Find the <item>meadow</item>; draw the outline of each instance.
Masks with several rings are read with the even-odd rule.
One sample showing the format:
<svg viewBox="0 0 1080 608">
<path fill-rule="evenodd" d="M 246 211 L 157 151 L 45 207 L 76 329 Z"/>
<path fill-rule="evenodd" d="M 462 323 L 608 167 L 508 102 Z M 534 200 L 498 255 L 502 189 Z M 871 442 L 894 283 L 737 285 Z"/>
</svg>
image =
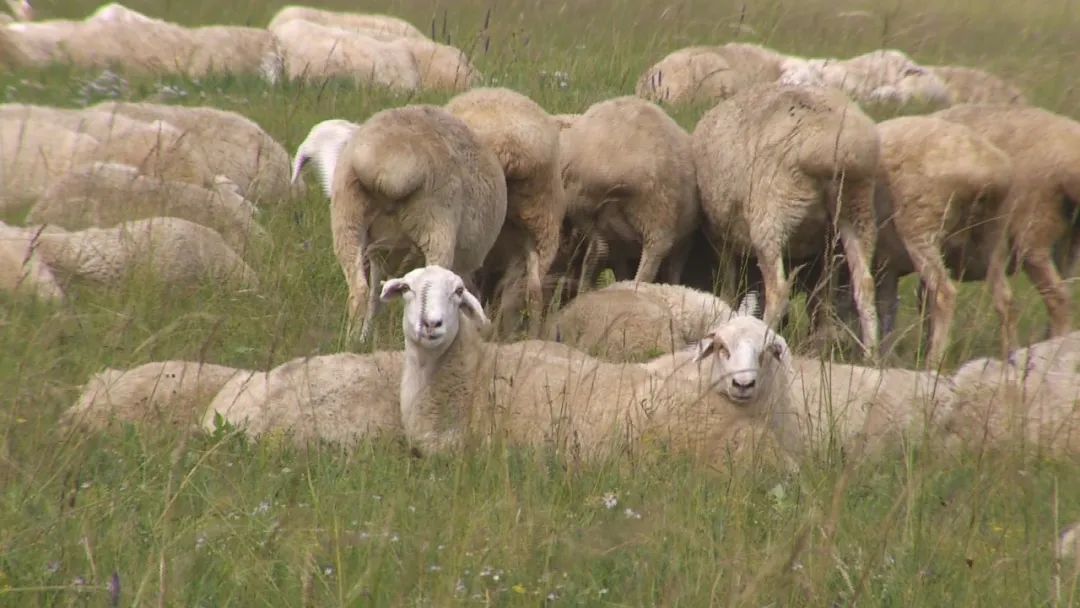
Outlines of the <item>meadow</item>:
<svg viewBox="0 0 1080 608">
<path fill-rule="evenodd" d="M 933 440 L 896 446 L 872 461 L 833 448 L 811 455 L 796 473 L 764 462 L 706 467 L 660 450 L 580 468 L 547 452 L 495 446 L 453 457 L 416 459 L 401 442 L 380 439 L 347 452 L 328 443 L 298 447 L 278 436 L 255 444 L 225 428 L 210 436 L 188 429 L 126 427 L 102 434 L 62 431 L 56 421 L 93 372 L 163 359 L 197 360 L 264 370 L 293 358 L 350 349 L 345 333 L 346 286 L 331 250 L 328 205 L 311 178 L 307 197 L 262 209 L 260 218 L 274 242 L 247 255 L 262 280 L 259 291 L 227 296 L 209 285 L 189 290 L 169 289 L 141 275 L 114 291 L 71 286 L 68 302 L 58 306 L 0 296 L 0 606 L 561 606 L 1060 606 L 1080 604 L 1080 569 L 1053 556 L 1057 533 L 1080 516 L 1080 477 L 1075 460 L 1049 457 L 1031 446 L 949 452 Z M 631 92 L 640 71 L 672 50 L 688 45 L 750 40 L 801 55 L 847 56 L 881 47 L 901 48 L 923 64 L 965 64 L 988 69 L 1019 84 L 1035 104 L 1080 120 L 1080 94 L 1074 68 L 1080 61 L 1080 3 L 1075 0 L 847 0 L 681 1 L 609 0 L 370 0 L 361 4 L 337 0 L 312 5 L 401 15 L 434 37 L 465 49 L 489 83 L 519 89 L 553 113 L 581 111 L 596 101 Z M 444 103 L 448 95 L 426 94 L 407 99 L 346 84 L 269 86 L 254 79 L 111 79 L 58 67 L 43 72 L 0 74 L 0 101 L 79 106 L 112 97 L 234 109 L 257 121 L 291 152 L 316 121 L 337 117 L 360 121 L 383 108 L 418 102 Z M 264 25 L 284 1 L 131 0 L 134 10 L 181 23 Z M 984 286 L 964 285 L 948 365 L 996 353 L 1000 328 Z M 1025 278 L 1015 277 L 1025 343 L 1045 336 L 1046 309 Z M 82 18 L 98 5 L 89 0 L 37 0 L 38 16 Z M 376 348 L 401 349 L 398 312 L 381 319 Z M 916 326 L 913 279 L 903 282 L 902 328 Z M 918 331 L 908 331 L 898 351 L 912 365 Z M 706 108 L 690 108 L 673 114 L 689 130 Z M 796 323 L 792 343 L 797 350 L 805 327 Z"/>
</svg>

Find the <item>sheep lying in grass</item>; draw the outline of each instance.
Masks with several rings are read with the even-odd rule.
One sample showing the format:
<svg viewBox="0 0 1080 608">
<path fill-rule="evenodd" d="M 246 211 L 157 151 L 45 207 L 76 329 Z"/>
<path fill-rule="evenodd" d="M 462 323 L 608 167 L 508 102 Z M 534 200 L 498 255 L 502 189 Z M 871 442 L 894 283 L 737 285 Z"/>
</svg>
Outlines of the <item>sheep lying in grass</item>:
<svg viewBox="0 0 1080 608">
<path fill-rule="evenodd" d="M 1006 361 L 991 359 L 977 359 L 964 364 L 953 376 L 956 398 L 945 427 L 961 443 L 996 446 L 1013 443 L 1026 444 L 1040 451 L 1075 454 L 1080 453 L 1080 332 L 1074 332 L 1015 351 Z"/>
<path fill-rule="evenodd" d="M 646 70 L 636 84 L 635 92 L 637 96 L 654 102 L 675 105 L 719 101 L 753 85 L 774 81 L 780 77 L 780 65 L 785 56 L 758 45 L 742 43 L 729 43 L 721 46 L 684 48 L 674 52 Z"/>
<path fill-rule="evenodd" d="M 268 234 L 255 221 L 256 208 L 236 193 L 230 181 L 212 189 L 181 182 L 166 181 L 141 175 L 134 166 L 109 163 L 93 163 L 79 168 L 62 176 L 48 188 L 27 215 L 27 221 L 34 224 L 51 224 L 71 231 L 94 227 L 110 227 L 128 221 L 163 216 L 182 218 L 213 229 L 236 251 L 245 251 L 250 241 L 267 242 Z"/>
<path fill-rule="evenodd" d="M 51 183 L 70 170 L 95 159 L 98 143 L 92 136 L 77 133 L 48 121 L 36 120 L 0 120 L 0 211 L 8 212 L 20 210 L 33 203 Z"/>
<path fill-rule="evenodd" d="M 413 25 L 402 19 L 386 15 L 374 14 L 364 14 L 349 12 L 336 12 L 304 6 L 290 5 L 280 9 L 271 20 L 267 28 L 272 31 L 290 21 L 302 20 L 325 26 L 363 32 L 368 31 L 392 36 L 424 39 L 425 35 Z"/>
<path fill-rule="evenodd" d="M 640 366 L 600 362 L 562 344 L 534 341 L 498 345 L 481 341 L 476 325 L 487 322 L 478 300 L 466 289 L 462 278 L 443 268 L 430 265 L 384 283 L 382 297 L 386 300 L 404 298 L 405 361 L 401 384 L 401 413 L 406 438 L 424 455 L 458 449 L 477 439 L 504 439 L 513 444 L 550 445 L 571 458 L 585 460 L 627 449 L 644 439 L 669 440 L 677 447 L 717 456 L 745 441 L 753 443 L 758 431 L 778 431 L 787 394 L 786 361 L 790 357 L 785 342 L 756 319 L 745 315 L 713 331 L 700 351 L 697 364 L 678 368 L 663 376 Z"/>
<path fill-rule="evenodd" d="M 298 443 L 325 440 L 347 445 L 366 437 L 377 435 L 402 435 L 398 397 L 403 359 L 401 352 L 377 352 L 367 355 L 346 353 L 291 360 L 266 372 L 246 372 L 235 375 L 223 386 L 210 403 L 203 418 L 203 427 L 211 432 L 222 419 L 253 437 L 280 432 L 288 433 Z"/>
<path fill-rule="evenodd" d="M 295 184 L 299 182 L 303 168 L 310 162 L 314 163 L 324 195 L 327 199 L 331 198 L 335 165 L 349 139 L 360 125 L 340 119 L 331 119 L 315 124 L 298 147 L 293 160 L 290 180 Z"/>
<path fill-rule="evenodd" d="M 582 277 L 582 288 L 592 283 L 598 254 L 605 251 L 614 258 L 617 278 L 648 282 L 656 281 L 663 263 L 663 280 L 678 284 L 688 251 L 691 234 L 700 221 L 691 137 L 656 104 L 634 97 L 621 97 L 593 105 L 560 136 L 562 175 L 567 198 L 567 215 L 580 230 L 592 238 Z M 640 257 L 635 273 L 631 275 L 625 267 L 625 260 Z"/>
<path fill-rule="evenodd" d="M 883 49 L 869 52 L 846 60 L 828 59 L 804 59 L 796 57 L 785 58 L 782 62 L 778 83 L 785 85 L 810 86 L 830 86 L 843 91 L 861 104 L 897 107 L 913 104 L 928 107 L 942 107 L 950 104 L 949 90 L 945 82 L 929 69 L 919 65 L 904 53 L 894 49 Z"/>
<path fill-rule="evenodd" d="M 965 126 L 937 118 L 912 116 L 888 120 L 877 125 L 881 141 L 881 172 L 879 176 L 879 200 L 879 213 L 884 206 L 892 209 L 888 217 L 877 218 L 892 225 L 882 227 L 876 262 L 881 268 L 878 300 L 889 304 L 889 309 L 881 311 L 885 333 L 892 329 L 899 276 L 917 271 L 927 291 L 932 329 L 926 361 L 935 367 L 945 352 L 958 294 L 946 266 L 954 269 L 954 275 L 969 280 L 987 280 L 993 295 L 993 302 L 1003 322 L 1003 345 L 1006 351 L 1016 344 L 1016 320 L 1011 289 L 1007 280 L 1008 246 L 1006 240 L 1007 216 L 1004 206 L 1013 178 L 1012 162 L 1004 152 Z M 901 243 L 891 243 L 890 229 L 894 230 Z"/>
<path fill-rule="evenodd" d="M 10 68 L 22 68 L 41 69 L 62 61 L 64 57 L 60 51 L 60 44 L 80 26 L 79 21 L 57 19 L 37 22 L 0 23 L 0 49 L 7 47 L 7 52 L 0 51 L 0 65 L 6 65 Z"/>
<path fill-rule="evenodd" d="M 641 360 L 660 353 L 675 351 L 694 344 L 712 328 L 732 317 L 734 312 L 730 305 L 711 294 L 681 286 L 624 281 L 615 283 L 602 289 L 580 295 L 558 312 L 548 325 L 546 337 L 585 351 L 605 360 L 622 361 Z"/>
<path fill-rule="evenodd" d="M 224 241 L 220 235 L 211 229 L 179 218 L 162 217 L 129 222 L 107 229 L 93 228 L 75 232 L 68 232 L 53 228 L 46 230 L 32 227 L 21 229 L 5 227 L 8 235 L 20 241 L 24 251 L 35 250 L 59 278 L 80 280 L 103 285 L 117 285 L 128 279 L 139 269 L 147 269 L 165 285 L 196 285 L 212 282 L 216 285 L 238 289 L 254 288 L 257 284 L 255 273 Z"/>
<path fill-rule="evenodd" d="M 331 218 L 335 252 L 350 288 L 350 319 L 363 319 L 360 338 L 366 341 L 379 303 L 378 288 L 386 271 L 395 269 L 411 254 L 419 253 L 426 264 L 441 264 L 469 277 L 480 268 L 498 236 L 506 216 L 506 184 L 499 161 L 462 121 L 436 106 L 417 105 L 378 112 L 356 129 L 334 166 Z"/>
<path fill-rule="evenodd" d="M 396 44 L 407 49 L 416 61 L 422 89 L 426 91 L 439 91 L 462 92 L 480 84 L 482 78 L 480 73 L 470 61 L 463 51 L 455 47 L 435 42 L 425 38 L 406 37 L 395 40 Z"/>
<path fill-rule="evenodd" d="M 43 301 L 60 301 L 65 297 L 50 267 L 41 258 L 37 252 L 26 247 L 25 233 L 18 229 L 14 229 L 0 223 L 0 293 L 12 294 L 21 293 L 30 294 Z"/>
<path fill-rule="evenodd" d="M 164 121 L 181 131 L 191 148 L 201 153 L 216 175 L 223 175 L 239 187 L 241 196 L 256 204 L 272 204 L 284 201 L 291 197 L 289 153 L 255 122 L 238 113 L 205 106 L 186 107 L 147 103 L 104 102 L 91 107 L 93 111 L 120 115 L 145 122 Z"/>
<path fill-rule="evenodd" d="M 873 195 L 879 155 L 879 140 L 875 124 L 852 101 L 834 89 L 767 84 L 748 89 L 717 105 L 702 118 L 692 136 L 701 202 L 709 238 L 755 255 L 764 280 L 766 322 L 775 327 L 787 307 L 791 288 L 784 266 L 785 256 L 794 263 L 815 258 L 827 247 L 834 228 L 841 240 L 852 276 L 856 306 L 859 314 L 864 352 L 869 355 L 876 351 L 878 325 L 870 267 L 876 241 Z"/>
<path fill-rule="evenodd" d="M 946 84 L 951 104 L 972 103 L 1026 105 L 1027 101 L 1023 92 L 1016 86 L 995 75 L 981 69 L 959 66 L 929 66 L 929 70 Z"/>
<path fill-rule="evenodd" d="M 413 55 L 401 45 L 350 31 L 321 25 L 302 20 L 291 20 L 275 27 L 272 31 L 279 39 L 285 59 L 285 72 L 290 79 L 318 83 L 334 78 L 355 79 L 358 84 L 373 85 L 401 93 L 417 91 L 421 84 L 420 73 Z"/>
<path fill-rule="evenodd" d="M 205 408 L 213 397 L 230 379 L 244 372 L 234 368 L 193 361 L 164 361 L 144 364 L 130 369 L 107 369 L 94 375 L 84 386 L 76 403 L 64 413 L 61 420 L 66 427 L 102 430 L 116 423 L 144 424 L 159 428 L 179 429 L 201 421 Z"/>
<path fill-rule="evenodd" d="M 498 316 L 503 334 L 510 334 L 518 325 L 522 311 L 528 313 L 528 326 L 531 331 L 537 330 L 543 313 L 542 279 L 550 269 L 558 249 L 560 232 L 566 207 L 559 167 L 559 127 L 546 111 L 526 96 L 504 88 L 481 88 L 458 95 L 447 103 L 446 110 L 469 126 L 479 141 L 496 155 L 505 175 L 507 194 L 506 218 L 499 235 L 484 265 L 484 274 L 501 275 L 488 293 L 498 293 L 501 301 Z"/>
<path fill-rule="evenodd" d="M 1055 263 L 1053 249 L 1058 243 L 1067 244 L 1080 258 L 1080 226 L 1076 223 L 1080 213 L 1080 123 L 1066 117 L 1035 107 L 995 105 L 957 105 L 932 116 L 968 126 L 1009 155 L 1013 165 L 1013 182 L 1004 206 L 1008 221 L 1008 231 L 1012 252 L 1044 299 L 1050 319 L 1050 336 L 1059 336 L 1071 331 L 1071 294 Z"/>
</svg>

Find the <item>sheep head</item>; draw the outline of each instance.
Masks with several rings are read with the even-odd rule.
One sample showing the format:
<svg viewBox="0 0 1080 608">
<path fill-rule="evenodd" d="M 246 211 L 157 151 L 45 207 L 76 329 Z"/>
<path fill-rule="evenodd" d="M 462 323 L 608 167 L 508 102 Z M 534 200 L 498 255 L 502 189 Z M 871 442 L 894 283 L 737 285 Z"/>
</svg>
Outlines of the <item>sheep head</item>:
<svg viewBox="0 0 1080 608">
<path fill-rule="evenodd" d="M 478 299 L 466 289 L 463 279 L 453 272 L 437 265 L 414 269 L 402 277 L 385 281 L 382 288 L 381 298 L 385 303 L 399 297 L 404 299 L 403 329 L 407 342 L 427 350 L 444 351 L 456 338 L 460 328 L 461 312 L 480 325 L 486 325 L 488 321 Z"/>
<path fill-rule="evenodd" d="M 785 340 L 770 329 L 766 323 L 754 316 L 754 310 L 757 306 L 757 299 L 748 297 L 732 318 L 716 327 L 699 343 L 696 361 L 712 363 L 711 376 L 714 388 L 736 405 L 746 406 L 757 402 L 772 370 L 779 366 L 786 368 L 791 367 L 791 354 Z"/>
<path fill-rule="evenodd" d="M 315 161 L 324 193 L 327 198 L 331 196 L 334 172 L 337 162 L 349 139 L 357 128 L 356 124 L 345 120 L 331 119 L 314 125 L 305 139 L 298 147 L 292 167 L 291 182 L 296 183 L 304 166 L 311 160 Z"/>
</svg>

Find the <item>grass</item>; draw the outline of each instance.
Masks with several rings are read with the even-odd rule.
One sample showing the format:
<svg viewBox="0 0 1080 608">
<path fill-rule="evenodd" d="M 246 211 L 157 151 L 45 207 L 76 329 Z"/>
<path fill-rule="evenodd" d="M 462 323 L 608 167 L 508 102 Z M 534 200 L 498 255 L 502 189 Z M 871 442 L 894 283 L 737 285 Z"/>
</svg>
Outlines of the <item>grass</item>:
<svg viewBox="0 0 1080 608">
<path fill-rule="evenodd" d="M 1053 561 L 1056 532 L 1080 516 L 1080 481 L 1074 460 L 1044 456 L 1027 448 L 945 453 L 938 445 L 898 445 L 872 461 L 824 450 L 794 474 L 766 464 L 706 467 L 663 452 L 573 469 L 546 452 L 494 447 L 455 458 L 415 459 L 399 441 L 376 441 L 347 453 L 329 445 L 294 446 L 277 438 L 253 444 L 224 430 L 212 436 L 146 427 L 117 429 L 103 434 L 64 434 L 55 423 L 92 372 L 177 357 L 264 370 L 296 356 L 343 351 L 345 286 L 330 249 L 328 208 L 313 184 L 306 199 L 263 209 L 261 219 L 275 243 L 250 255 L 264 285 L 258 294 L 225 295 L 212 286 L 180 291 L 140 280 L 106 292 L 76 285 L 62 307 L 0 298 L 0 606 L 182 605 L 187 606 L 445 606 L 449 605 L 744 606 L 965 606 L 1072 605 L 1078 603 L 1074 567 Z M 1037 104 L 1080 119 L 1080 93 L 1072 86 L 1080 5 L 1072 0 L 1031 3 L 1014 0 L 790 2 L 594 0 L 573 2 L 372 0 L 363 9 L 397 14 L 468 50 L 491 81 L 523 91 L 553 112 L 580 111 L 595 101 L 630 92 L 641 70 L 671 50 L 692 44 L 755 40 L 801 55 L 851 54 L 882 46 L 898 46 L 925 63 L 954 62 L 990 68 L 1020 83 Z M 291 151 L 317 120 L 333 117 L 361 120 L 379 109 L 412 101 L 445 102 L 446 95 L 426 94 L 409 101 L 346 85 L 270 88 L 249 78 L 131 80 L 124 97 L 218 106 L 251 116 Z M 264 24 L 283 1 L 144 0 L 130 7 L 180 22 Z M 89 102 L 83 84 L 96 76 L 57 69 L 41 73 L 0 75 L 3 100 L 71 106 Z M 963 285 L 951 364 L 995 352 L 999 326 L 982 285 Z M 1024 278 L 1016 278 L 1024 340 L 1040 339 L 1046 322 L 1043 306 Z M 37 1 L 42 16 L 82 17 L 95 6 L 88 0 Z M 386 315 L 379 347 L 399 348 L 393 315 Z M 902 327 L 914 323 L 913 282 L 905 281 Z M 911 364 L 917 337 L 905 337 L 899 353 Z M 674 114 L 689 129 L 704 107 Z M 838 18 L 837 12 L 858 9 L 877 16 Z M 342 10 L 356 5 L 340 0 L 321 4 Z M 569 86 L 559 86 L 555 71 L 567 73 Z M 793 342 L 806 332 L 797 320 Z"/>
</svg>

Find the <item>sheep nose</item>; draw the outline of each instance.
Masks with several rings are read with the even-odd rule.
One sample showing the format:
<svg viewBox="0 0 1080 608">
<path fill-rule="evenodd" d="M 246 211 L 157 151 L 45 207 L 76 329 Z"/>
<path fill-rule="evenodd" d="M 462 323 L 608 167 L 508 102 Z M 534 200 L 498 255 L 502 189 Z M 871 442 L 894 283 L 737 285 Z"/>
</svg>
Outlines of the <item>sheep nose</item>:
<svg viewBox="0 0 1080 608">
<path fill-rule="evenodd" d="M 430 330 L 439 328 L 444 324 L 440 318 L 435 320 L 422 320 L 421 324 L 422 327 Z"/>
<path fill-rule="evenodd" d="M 754 388 L 756 384 L 756 379 L 752 378 L 745 382 L 741 382 L 736 379 L 732 379 L 732 383 L 734 387 L 739 389 L 746 390 Z"/>
</svg>

